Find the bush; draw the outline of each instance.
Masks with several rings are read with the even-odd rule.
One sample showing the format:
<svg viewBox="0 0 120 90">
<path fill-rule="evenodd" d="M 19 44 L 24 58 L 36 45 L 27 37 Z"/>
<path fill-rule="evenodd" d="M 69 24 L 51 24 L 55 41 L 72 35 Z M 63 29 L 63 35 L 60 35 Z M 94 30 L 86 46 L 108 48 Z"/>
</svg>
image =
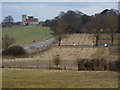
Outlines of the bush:
<svg viewBox="0 0 120 90">
<path fill-rule="evenodd" d="M 54 56 L 53 62 L 56 66 L 57 70 L 59 67 L 59 65 L 63 62 L 60 60 L 60 56 L 57 54 L 58 55 Z"/>
<path fill-rule="evenodd" d="M 15 42 L 15 39 L 14 38 L 9 36 L 9 35 L 6 34 L 3 38 L 2 36 L 2 45 L 3 49 L 6 49 Z"/>
<path fill-rule="evenodd" d="M 107 65 L 108 67 L 107 62 L 105 59 L 78 59 L 77 62 L 78 66 L 78 70 L 97 70 L 95 71 L 102 70 L 107 70 L 108 69 Z"/>
<path fill-rule="evenodd" d="M 85 63 L 86 61 L 85 60 L 87 59 L 77 59 L 78 70 L 85 70 Z"/>
<path fill-rule="evenodd" d="M 109 62 L 109 70 L 114 71 L 120 71 L 120 61 L 118 60 L 114 61 Z"/>
<path fill-rule="evenodd" d="M 120 61 L 119 60 L 113 61 L 109 61 L 109 62 L 103 58 L 99 59 L 77 59 L 78 70 L 87 70 L 100 71 L 106 70 L 115 71 L 120 71 Z"/>
<path fill-rule="evenodd" d="M 23 47 L 19 46 L 12 46 L 8 48 L 3 51 L 2 50 L 2 55 L 5 56 L 19 56 L 26 55 L 27 54 Z"/>
</svg>

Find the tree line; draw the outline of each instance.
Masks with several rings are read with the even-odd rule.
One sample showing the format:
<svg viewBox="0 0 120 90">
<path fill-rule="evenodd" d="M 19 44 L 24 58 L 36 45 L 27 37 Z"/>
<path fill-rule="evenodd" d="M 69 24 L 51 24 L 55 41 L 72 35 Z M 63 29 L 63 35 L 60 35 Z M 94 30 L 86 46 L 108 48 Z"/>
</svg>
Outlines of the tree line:
<svg viewBox="0 0 120 90">
<path fill-rule="evenodd" d="M 98 45 L 99 37 L 100 37 L 100 33 L 109 33 L 111 38 L 111 44 L 113 45 L 114 34 L 120 32 L 118 28 L 118 17 L 120 17 L 119 15 L 119 11 L 114 9 L 106 9 L 101 12 L 91 16 L 85 14 L 79 11 L 74 11 L 70 10 L 65 13 L 66 12 L 60 12 L 60 14 L 58 16 L 51 20 L 46 20 L 43 24 L 43 26 L 47 26 L 51 28 L 51 29 L 54 33 L 54 35 L 58 37 L 59 44 L 58 45 L 60 46 L 61 39 L 63 34 L 68 33 L 93 33 L 95 38 L 96 46 Z"/>
<path fill-rule="evenodd" d="M 94 15 L 92 15 L 90 16 L 83 13 L 79 11 L 74 11 L 70 10 L 66 12 L 66 13 L 62 11 L 59 15 L 51 20 L 45 20 L 47 21 L 43 22 L 43 26 L 46 26 L 51 27 L 52 30 L 55 31 L 57 30 L 59 25 L 58 25 L 61 19 L 63 22 L 61 23 L 66 23 L 68 27 L 67 28 L 65 32 L 74 33 L 90 32 L 92 32 L 93 27 L 94 28 L 103 30 L 101 31 L 104 32 L 108 32 L 110 28 L 111 29 L 117 29 L 118 25 L 118 18 L 119 14 L 118 10 L 114 9 L 106 9 L 101 12 Z M 116 30 L 116 32 L 120 32 L 118 31 Z"/>
<path fill-rule="evenodd" d="M 70 10 L 66 12 L 66 13 L 62 11 L 61 13 L 60 11 L 60 14 L 51 20 L 47 20 L 43 22 L 42 23 L 43 26 L 46 26 L 51 28 L 51 30 L 55 33 L 53 33 L 55 37 L 57 37 L 59 43 L 58 44 L 60 47 L 61 40 L 65 33 L 93 33 L 95 40 L 96 46 L 98 46 L 99 39 L 100 37 L 100 33 L 109 33 L 111 38 L 111 43 L 113 46 L 114 34 L 116 33 L 120 33 L 119 26 L 120 26 L 118 22 L 120 18 L 119 11 L 114 9 L 106 9 L 101 12 L 94 15 L 92 15 L 90 16 L 83 13 L 77 10 L 75 11 Z M 6 16 L 4 20 L 3 18 L 3 23 L 2 21 L 3 26 L 9 26 L 9 27 L 14 24 L 14 20 L 12 16 L 7 16 L 7 18 Z"/>
</svg>

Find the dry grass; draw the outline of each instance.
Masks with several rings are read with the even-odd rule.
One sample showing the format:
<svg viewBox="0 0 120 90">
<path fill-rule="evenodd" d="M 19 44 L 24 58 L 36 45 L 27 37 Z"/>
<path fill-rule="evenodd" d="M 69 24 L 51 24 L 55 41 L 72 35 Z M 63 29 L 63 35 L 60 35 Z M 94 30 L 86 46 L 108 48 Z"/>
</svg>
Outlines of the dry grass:
<svg viewBox="0 0 120 90">
<path fill-rule="evenodd" d="M 66 36 L 67 38 L 62 39 L 61 44 L 62 45 L 71 45 L 75 44 L 76 45 L 92 45 L 94 43 L 93 38 L 94 37 L 93 34 L 67 34 Z M 108 34 L 100 34 L 100 37 L 99 44 L 102 45 L 106 43 L 110 45 L 111 43 L 110 35 Z M 119 37 L 117 36 L 120 34 L 115 34 L 114 37 L 114 44 L 117 45 L 118 45 L 118 44 Z"/>
<path fill-rule="evenodd" d="M 92 54 L 96 53 L 97 49 L 98 48 L 71 48 L 67 47 L 69 48 L 61 47 L 51 47 L 50 49 L 44 52 L 33 56 L 34 57 L 26 58 L 22 58 L 8 59 L 4 59 L 4 66 L 7 67 L 31 67 L 31 66 L 36 67 L 37 64 L 36 64 L 38 60 L 39 66 L 41 68 L 48 68 L 49 64 L 49 61 L 52 66 L 53 66 L 52 61 L 53 63 L 54 57 L 55 55 L 59 55 L 62 62 L 61 67 L 64 68 L 62 67 L 67 67 L 67 69 L 76 68 L 77 68 L 76 59 L 79 58 L 89 58 L 87 59 L 92 58 Z"/>
<path fill-rule="evenodd" d="M 56 54 L 60 55 L 60 57 L 63 63 L 62 62 L 62 67 L 67 66 L 67 67 L 71 67 L 72 69 L 72 67 L 76 68 L 76 60 L 77 58 L 90 59 L 95 58 L 102 57 L 110 61 L 111 60 L 116 60 L 118 59 L 117 48 L 109 47 L 88 47 L 90 46 L 86 47 L 61 47 L 55 46 L 54 48 L 54 46 L 49 49 L 41 53 L 36 54 L 35 56 L 35 53 L 32 57 L 32 55 L 28 58 L 22 58 L 8 59 L 4 59 L 5 65 L 6 66 L 8 67 L 13 65 L 14 67 L 16 63 L 19 67 L 20 66 L 23 64 L 25 66 L 36 66 L 36 62 L 39 61 L 40 68 L 41 67 L 43 66 L 48 67 L 48 62 L 52 63 L 51 62 L 53 61 L 54 57 Z M 76 45 L 78 43 L 82 45 L 91 45 L 93 41 L 92 42 L 91 36 L 93 34 L 74 34 L 72 35 L 73 34 L 69 35 L 65 38 L 64 38 L 62 42 L 64 44 L 68 44 L 66 43 L 73 45 L 73 41 Z M 40 51 L 40 47 L 37 51 L 39 52 Z M 67 43 L 66 41 L 67 39 Z"/>
<path fill-rule="evenodd" d="M 7 67 L 24 67 L 22 68 L 29 67 L 33 69 L 19 69 L 14 68 L 9 69 L 7 68 L 3 69 L 3 88 L 117 88 L 118 86 L 118 73 L 116 72 L 112 72 L 104 71 L 106 72 L 94 71 L 75 71 L 77 70 L 77 66 L 76 59 L 79 58 L 83 58 L 89 59 L 97 57 L 104 57 L 108 60 L 115 60 L 116 55 L 117 56 L 116 52 L 117 48 L 101 47 L 59 47 L 55 46 L 57 47 L 52 47 L 46 51 L 32 56 L 33 57 L 25 58 L 20 58 L 8 59 L 4 59 L 4 65 Z M 73 34 L 75 35 L 71 35 L 64 39 L 63 38 L 62 44 L 65 45 L 71 45 L 75 44 L 84 45 L 91 45 L 93 42 L 89 34 L 83 34 L 77 35 L 79 34 Z M 44 70 L 38 69 L 34 69 L 37 65 L 40 68 L 48 68 L 50 64 L 52 66 L 53 66 L 52 62 L 56 54 L 60 55 L 61 61 L 62 59 L 62 65 L 61 63 L 60 67 L 65 68 L 67 67 L 67 70 L 56 70 L 42 69 Z M 70 69 L 75 69 L 73 70 Z"/>
<path fill-rule="evenodd" d="M 117 56 L 120 52 L 120 46 L 115 46 L 117 47 L 111 47 L 109 48 L 110 52 L 110 55 L 114 55 Z"/>
<path fill-rule="evenodd" d="M 108 33 L 104 34 L 102 34 L 100 35 L 102 39 L 110 39 L 110 34 Z M 114 38 L 117 39 L 119 39 L 119 34 L 115 33 L 117 34 L 114 34 Z"/>
<path fill-rule="evenodd" d="M 74 45 L 72 44 L 79 45 L 92 45 L 93 43 L 93 35 L 91 34 L 70 34 L 68 35 L 67 33 L 67 38 L 66 38 L 61 41 L 61 45 Z"/>
<path fill-rule="evenodd" d="M 109 34 L 108 33 L 106 34 L 101 34 L 100 37 L 99 44 L 105 44 L 105 43 L 109 45 L 111 45 L 111 38 Z M 119 39 L 119 34 L 114 34 L 114 40 L 113 44 L 116 45 L 120 44 L 118 43 L 120 42 L 118 42 L 120 38 Z"/>
<path fill-rule="evenodd" d="M 112 61 L 119 60 L 118 56 L 119 58 L 120 48 L 119 46 L 115 46 L 117 47 L 109 47 L 109 54 L 107 56 L 107 60 Z"/>
<path fill-rule="evenodd" d="M 3 88 L 117 88 L 118 86 L 118 73 L 116 72 L 107 72 L 109 71 L 104 72 L 96 71 L 97 72 L 91 71 L 78 71 L 68 70 L 70 71 L 64 70 L 48 70 L 42 69 L 44 70 L 38 69 L 3 69 L 3 78 L 2 85 L 3 83 Z"/>
<path fill-rule="evenodd" d="M 101 47 L 97 47 L 99 48 L 97 49 L 96 53 L 92 54 L 93 59 L 94 58 L 98 58 L 103 56 L 104 57 L 105 48 Z"/>
</svg>

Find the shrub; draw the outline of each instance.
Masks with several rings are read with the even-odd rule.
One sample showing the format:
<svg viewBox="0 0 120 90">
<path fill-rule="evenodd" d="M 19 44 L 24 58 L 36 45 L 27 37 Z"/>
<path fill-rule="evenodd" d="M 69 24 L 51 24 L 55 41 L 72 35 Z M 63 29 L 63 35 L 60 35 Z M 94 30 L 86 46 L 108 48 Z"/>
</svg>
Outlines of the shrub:
<svg viewBox="0 0 120 90">
<path fill-rule="evenodd" d="M 85 65 L 86 59 L 77 59 L 78 70 L 85 70 Z"/>
<path fill-rule="evenodd" d="M 109 62 L 103 58 L 99 59 L 77 59 L 78 70 L 88 70 L 101 71 L 105 70 L 116 71 L 120 71 L 120 61 L 118 60 L 113 61 L 109 61 Z"/>
<path fill-rule="evenodd" d="M 6 49 L 15 42 L 15 39 L 14 38 L 9 36 L 9 35 L 6 34 L 3 38 L 2 36 L 2 45 L 3 49 Z"/>
<path fill-rule="evenodd" d="M 19 46 L 12 46 L 8 48 L 3 51 L 2 50 L 2 55 L 5 56 L 19 56 L 26 55 L 27 54 L 23 47 Z"/>
<path fill-rule="evenodd" d="M 99 71 L 103 70 L 107 70 L 108 69 L 108 65 L 106 60 L 103 58 L 99 59 L 95 59 L 91 60 L 93 66 L 93 70 L 99 70 Z"/>
<path fill-rule="evenodd" d="M 104 59 L 77 59 L 78 69 L 79 70 L 98 70 L 96 71 L 101 70 L 107 70 L 108 69 L 108 65 L 106 60 Z"/>
<path fill-rule="evenodd" d="M 57 54 L 58 55 L 54 56 L 53 62 L 56 66 L 57 70 L 59 67 L 59 65 L 63 62 L 60 60 L 60 56 Z"/>
<path fill-rule="evenodd" d="M 118 60 L 114 61 L 109 62 L 109 70 L 114 71 L 120 71 L 120 61 Z"/>
</svg>

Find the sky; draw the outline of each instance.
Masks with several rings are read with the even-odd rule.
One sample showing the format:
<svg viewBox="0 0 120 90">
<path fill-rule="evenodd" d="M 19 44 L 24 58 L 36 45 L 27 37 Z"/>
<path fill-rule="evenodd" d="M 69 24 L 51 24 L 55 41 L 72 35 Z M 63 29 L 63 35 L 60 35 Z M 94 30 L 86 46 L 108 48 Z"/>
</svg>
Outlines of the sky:
<svg viewBox="0 0 120 90">
<path fill-rule="evenodd" d="M 20 16 L 23 14 L 27 14 L 28 16 L 30 15 L 34 16 L 34 17 L 39 19 L 39 21 L 45 21 L 47 19 L 52 19 L 57 16 L 58 16 L 61 11 L 67 12 L 69 10 L 78 10 L 84 13 L 84 14 L 91 15 L 95 15 L 93 14 L 98 13 L 104 10 L 105 9 L 109 9 L 113 8 L 114 9 L 118 9 L 118 3 L 116 2 L 2 2 L 2 18 L 3 20 L 6 16 L 11 15 L 14 19 L 14 21 L 21 21 L 22 17 Z"/>
</svg>

